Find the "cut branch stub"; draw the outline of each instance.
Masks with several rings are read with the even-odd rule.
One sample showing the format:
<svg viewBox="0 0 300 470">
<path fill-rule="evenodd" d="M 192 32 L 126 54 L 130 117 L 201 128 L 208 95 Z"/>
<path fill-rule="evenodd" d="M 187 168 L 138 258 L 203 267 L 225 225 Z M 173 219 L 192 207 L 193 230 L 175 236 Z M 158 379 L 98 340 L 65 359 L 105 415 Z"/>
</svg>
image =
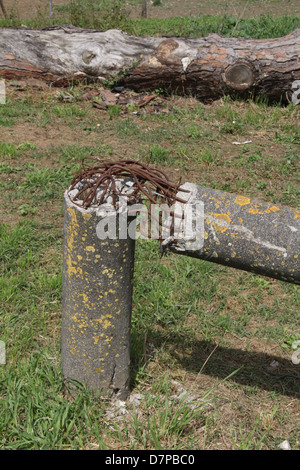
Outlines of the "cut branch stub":
<svg viewBox="0 0 300 470">
<path fill-rule="evenodd" d="M 84 50 L 82 54 L 82 59 L 84 63 L 88 65 L 96 56 L 94 52 L 93 51 L 85 50 Z"/>
<path fill-rule="evenodd" d="M 255 79 L 255 71 L 253 65 L 250 63 L 238 61 L 238 62 L 228 66 L 223 74 L 223 78 L 224 82 L 227 86 L 233 90 L 241 91 L 246 90 L 251 88 L 254 83 Z"/>
</svg>

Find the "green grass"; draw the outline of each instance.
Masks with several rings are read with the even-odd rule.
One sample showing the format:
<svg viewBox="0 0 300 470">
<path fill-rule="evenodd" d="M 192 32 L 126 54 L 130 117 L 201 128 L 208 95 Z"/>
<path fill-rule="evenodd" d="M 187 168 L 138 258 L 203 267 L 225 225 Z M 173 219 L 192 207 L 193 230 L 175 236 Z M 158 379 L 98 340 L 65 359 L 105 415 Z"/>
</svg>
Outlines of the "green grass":
<svg viewBox="0 0 300 470">
<path fill-rule="evenodd" d="M 160 379 L 154 383 L 153 390 L 155 395 L 145 397 L 142 407 L 148 410 L 148 415 L 147 419 L 142 418 L 136 413 L 132 414 L 129 420 L 129 424 L 124 433 L 116 432 L 121 442 L 126 439 L 129 430 L 131 431 L 132 449 L 145 448 L 160 450 L 164 449 L 163 443 L 167 437 L 169 443 L 168 448 L 173 450 L 185 448 L 186 449 L 192 449 L 196 442 L 197 438 L 193 431 L 205 423 L 204 415 L 203 411 L 207 402 L 206 396 L 203 396 L 197 403 L 188 401 L 187 396 L 183 394 L 182 398 L 176 399 L 172 394 L 172 386 L 171 381 L 167 374 L 164 378 Z"/>
<path fill-rule="evenodd" d="M 0 18 L 0 26 L 19 26 L 23 24 L 33 27 L 44 27 L 53 24 L 70 24 L 84 28 L 94 28 L 100 30 L 104 30 L 116 28 L 138 36 L 150 35 L 155 36 L 165 36 L 163 35 L 194 37 L 203 37 L 211 33 L 216 33 L 226 36 L 233 37 L 237 36 L 262 39 L 262 38 L 281 37 L 300 27 L 300 17 L 286 15 L 275 17 L 267 14 L 251 18 L 243 18 L 231 15 L 207 15 L 161 18 L 130 18 L 129 11 L 134 6 L 127 6 L 125 0 L 73 0 L 68 4 L 61 6 L 54 6 L 54 19 L 50 19 L 47 13 L 39 11 L 33 19 L 29 20 L 19 19 L 17 15 L 12 11 L 7 19 Z"/>
<path fill-rule="evenodd" d="M 167 149 L 163 148 L 160 144 L 155 144 L 150 147 L 149 152 L 150 154 L 148 158 L 149 160 L 152 164 L 165 165 L 169 165 L 174 163 L 174 160 Z"/>
<path fill-rule="evenodd" d="M 82 109 L 79 107 L 75 105 L 70 105 L 62 104 L 53 107 L 52 112 L 60 118 L 66 118 L 81 117 L 86 115 L 86 110 Z"/>
<path fill-rule="evenodd" d="M 65 383 L 57 369 L 53 365 L 54 359 L 49 357 L 37 347 L 31 354 L 29 361 L 21 359 L 17 373 L 15 367 L 9 367 L 0 380 L 0 388 L 1 404 L 3 411 L 0 426 L 0 434 L 2 438 L 2 446 L 7 449 L 14 450 L 34 450 L 67 449 L 71 447 L 76 450 L 89 447 L 89 440 L 91 435 L 98 439 L 98 444 L 102 446 L 102 441 L 98 431 L 103 421 L 104 410 L 99 408 L 99 403 L 95 402 L 95 398 L 85 389 L 80 390 L 76 398 L 71 397 L 72 389 L 71 384 Z"/>
<path fill-rule="evenodd" d="M 152 35 L 150 36 L 161 35 L 183 36 L 190 37 L 203 37 L 211 33 L 216 33 L 230 37 L 239 36 L 259 39 L 273 37 L 280 37 L 289 33 L 300 26 L 300 18 L 285 16 L 274 18 L 267 15 L 262 15 L 255 18 L 239 19 L 233 16 L 221 16 L 203 15 L 205 16 L 193 17 L 153 18 L 143 19 L 135 19 L 129 32 L 139 35 Z"/>
<path fill-rule="evenodd" d="M 2 116 L 0 116 L 0 126 L 7 127 L 12 127 L 12 125 L 16 122 L 14 121 L 16 120 L 12 119 Z"/>
</svg>

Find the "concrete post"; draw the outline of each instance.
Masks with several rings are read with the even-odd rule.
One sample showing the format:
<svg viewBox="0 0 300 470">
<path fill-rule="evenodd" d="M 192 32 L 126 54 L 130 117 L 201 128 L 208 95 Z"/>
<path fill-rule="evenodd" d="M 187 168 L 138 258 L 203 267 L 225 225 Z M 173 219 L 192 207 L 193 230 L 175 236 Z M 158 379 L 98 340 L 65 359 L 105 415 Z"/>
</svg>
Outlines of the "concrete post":
<svg viewBox="0 0 300 470">
<path fill-rule="evenodd" d="M 180 220 L 181 228 L 177 227 L 177 234 L 163 242 L 162 247 L 166 247 L 175 253 L 202 259 L 243 270 L 249 271 L 296 284 L 300 284 L 300 211 L 279 205 L 255 200 L 250 198 L 208 188 L 190 183 L 186 183 L 180 187 L 190 192 L 186 193 L 180 192 L 176 195 L 185 200 L 185 204 L 175 203 L 175 212 L 180 213 L 184 207 L 185 211 L 185 224 L 189 225 L 189 230 L 182 230 L 183 221 Z M 191 218 L 194 228 L 188 224 L 187 218 Z M 190 211 L 185 210 L 190 207 Z"/>
<path fill-rule="evenodd" d="M 133 273 L 134 265 L 134 241 L 131 237 L 100 240 L 96 229 L 107 214 L 96 208 L 83 209 L 71 201 L 66 190 L 64 197 L 65 207 L 63 253 L 63 294 L 62 317 L 62 369 L 64 377 L 78 379 L 92 389 L 110 397 L 116 396 L 123 401 L 129 393 L 130 371 L 130 335 Z"/>
</svg>

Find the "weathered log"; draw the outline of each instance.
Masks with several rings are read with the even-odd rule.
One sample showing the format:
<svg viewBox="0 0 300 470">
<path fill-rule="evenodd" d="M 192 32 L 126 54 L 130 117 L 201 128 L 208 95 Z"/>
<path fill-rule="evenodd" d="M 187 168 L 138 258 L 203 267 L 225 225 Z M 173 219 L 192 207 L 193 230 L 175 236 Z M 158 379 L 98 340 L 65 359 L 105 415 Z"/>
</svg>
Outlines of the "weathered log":
<svg viewBox="0 0 300 470">
<path fill-rule="evenodd" d="M 215 34 L 211 34 L 204 38 L 154 37 L 137 37 L 126 34 L 118 30 L 110 30 L 103 32 L 82 29 L 71 26 L 57 26 L 41 30 L 6 28 L 0 29 L 0 76 L 4 78 L 18 78 L 31 77 L 44 79 L 57 85 L 66 85 L 71 80 L 115 80 L 129 88 L 139 91 L 161 88 L 166 91 L 184 95 L 191 94 L 203 101 L 218 99 L 226 93 L 245 97 L 261 95 L 273 101 L 290 101 L 295 91 L 295 85 L 300 78 L 300 28 L 282 38 L 266 39 L 228 38 Z"/>
</svg>

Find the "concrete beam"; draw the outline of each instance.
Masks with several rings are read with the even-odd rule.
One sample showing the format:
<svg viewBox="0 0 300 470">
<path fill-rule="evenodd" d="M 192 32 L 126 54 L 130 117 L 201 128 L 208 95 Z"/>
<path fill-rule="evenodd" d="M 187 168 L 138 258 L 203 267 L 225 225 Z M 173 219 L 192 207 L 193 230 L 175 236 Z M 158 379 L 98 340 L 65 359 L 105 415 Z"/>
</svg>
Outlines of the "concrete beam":
<svg viewBox="0 0 300 470">
<path fill-rule="evenodd" d="M 180 187 L 190 192 L 188 193 L 179 192 L 178 196 L 186 200 L 185 206 L 196 207 L 196 217 L 194 212 L 193 223 L 197 222 L 198 226 L 192 234 L 186 233 L 182 230 L 183 235 L 170 237 L 161 245 L 175 253 L 202 259 L 227 266 L 267 276 L 300 285 L 300 211 L 289 207 L 256 200 L 248 197 L 229 193 L 190 183 L 186 183 Z M 178 213 L 185 204 L 176 203 Z"/>
</svg>

